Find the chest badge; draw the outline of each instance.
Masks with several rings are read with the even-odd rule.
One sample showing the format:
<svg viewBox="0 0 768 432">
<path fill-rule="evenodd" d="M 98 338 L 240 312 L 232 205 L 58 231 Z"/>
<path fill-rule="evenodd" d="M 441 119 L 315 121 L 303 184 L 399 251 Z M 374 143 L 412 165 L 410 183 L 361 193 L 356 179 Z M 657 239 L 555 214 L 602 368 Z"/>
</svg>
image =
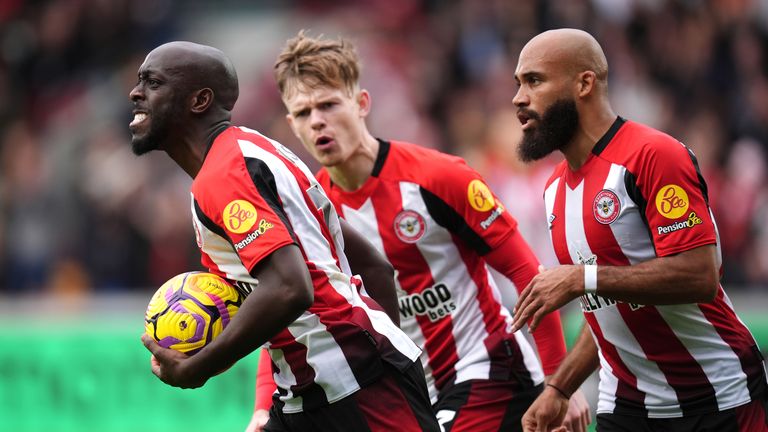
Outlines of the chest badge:
<svg viewBox="0 0 768 432">
<path fill-rule="evenodd" d="M 595 219 L 600 223 L 605 225 L 613 223 L 618 218 L 620 207 L 620 202 L 618 196 L 613 191 L 606 189 L 599 191 L 595 198 L 593 204 L 593 211 Z"/>
<path fill-rule="evenodd" d="M 396 216 L 394 220 L 394 229 L 397 236 L 400 240 L 406 243 L 415 243 L 424 235 L 426 228 L 426 224 L 424 218 L 418 213 L 412 210 L 401 210 Z"/>
</svg>

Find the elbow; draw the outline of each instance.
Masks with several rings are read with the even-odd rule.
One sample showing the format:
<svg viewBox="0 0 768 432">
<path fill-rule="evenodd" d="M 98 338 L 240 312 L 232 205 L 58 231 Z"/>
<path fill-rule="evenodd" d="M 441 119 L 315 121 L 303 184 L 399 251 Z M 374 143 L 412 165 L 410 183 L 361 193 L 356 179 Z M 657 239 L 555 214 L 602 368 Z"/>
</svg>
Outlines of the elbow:
<svg viewBox="0 0 768 432">
<path fill-rule="evenodd" d="M 382 259 L 379 265 L 379 270 L 380 274 L 389 278 L 394 278 L 395 274 L 395 271 L 393 266 L 390 262 Z"/>
<path fill-rule="evenodd" d="M 289 309 L 293 311 L 297 316 L 310 308 L 314 302 L 314 290 L 312 284 L 299 284 L 288 291 L 285 301 Z"/>
<path fill-rule="evenodd" d="M 717 269 L 708 270 L 701 273 L 697 285 L 697 303 L 709 303 L 715 300 L 719 291 L 719 275 Z"/>
</svg>

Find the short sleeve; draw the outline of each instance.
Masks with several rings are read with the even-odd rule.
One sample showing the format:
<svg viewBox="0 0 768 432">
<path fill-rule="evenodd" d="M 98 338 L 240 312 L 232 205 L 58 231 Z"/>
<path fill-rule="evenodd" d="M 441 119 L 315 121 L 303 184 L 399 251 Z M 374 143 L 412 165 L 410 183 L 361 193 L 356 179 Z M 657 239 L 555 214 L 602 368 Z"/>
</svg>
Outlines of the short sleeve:
<svg viewBox="0 0 768 432">
<path fill-rule="evenodd" d="M 701 246 L 717 242 L 715 228 L 710 213 L 706 195 L 707 191 L 706 185 L 699 172 L 693 153 L 681 143 L 671 140 L 647 146 L 638 179 L 642 194 L 648 198 L 645 214 L 658 256 L 672 255 Z"/>
<path fill-rule="evenodd" d="M 214 204 L 208 213 L 216 225 L 220 227 L 231 242 L 245 267 L 249 272 L 264 258 L 279 248 L 296 242 L 291 227 L 280 200 L 270 171 L 266 164 L 256 159 L 249 159 L 250 165 L 242 168 L 242 172 L 238 169 L 226 176 L 226 184 L 221 184 L 216 190 L 212 199 Z"/>
<path fill-rule="evenodd" d="M 516 231 L 517 223 L 480 175 L 458 157 L 455 164 L 441 173 L 431 173 L 432 180 L 424 183 L 422 193 L 431 215 L 438 223 L 456 235 L 460 237 L 479 253 L 483 255 L 497 247 Z"/>
</svg>

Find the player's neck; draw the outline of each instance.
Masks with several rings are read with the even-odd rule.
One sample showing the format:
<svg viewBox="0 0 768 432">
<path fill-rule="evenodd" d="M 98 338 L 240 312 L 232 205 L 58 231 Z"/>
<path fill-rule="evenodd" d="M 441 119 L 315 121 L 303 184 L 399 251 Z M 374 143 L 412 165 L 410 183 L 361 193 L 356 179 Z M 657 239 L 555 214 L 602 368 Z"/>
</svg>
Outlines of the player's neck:
<svg viewBox="0 0 768 432">
<path fill-rule="evenodd" d="M 362 138 L 362 142 L 351 156 L 338 165 L 326 167 L 330 177 L 334 184 L 343 190 L 349 192 L 355 191 L 361 188 L 371 175 L 378 155 L 379 147 L 379 142 L 372 136 L 366 132 Z"/>
<path fill-rule="evenodd" d="M 613 124 L 616 119 L 616 115 L 609 107 L 593 116 L 580 114 L 580 122 L 575 136 L 569 144 L 563 148 L 563 153 L 566 159 L 570 169 L 575 171 L 581 168 L 585 164 L 597 142 L 603 137 Z"/>
<path fill-rule="evenodd" d="M 217 135 L 231 125 L 227 119 L 222 121 L 216 122 L 209 127 L 205 127 L 202 131 L 193 127 L 188 128 L 189 133 L 185 136 L 181 137 L 174 141 L 175 144 L 166 149 L 166 153 L 189 175 L 194 179 L 202 167 L 208 148 Z"/>
</svg>

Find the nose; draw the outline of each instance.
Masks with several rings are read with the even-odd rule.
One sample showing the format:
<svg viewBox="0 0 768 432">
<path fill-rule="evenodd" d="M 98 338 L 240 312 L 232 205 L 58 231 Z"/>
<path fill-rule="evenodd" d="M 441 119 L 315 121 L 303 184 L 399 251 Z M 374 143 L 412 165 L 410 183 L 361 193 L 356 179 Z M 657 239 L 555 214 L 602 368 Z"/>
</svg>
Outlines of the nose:
<svg viewBox="0 0 768 432">
<path fill-rule="evenodd" d="M 529 105 L 530 100 L 524 89 L 524 86 L 520 85 L 512 101 L 517 108 Z"/>
<path fill-rule="evenodd" d="M 141 91 L 140 84 L 135 85 L 129 94 L 129 99 L 134 102 L 142 98 L 143 98 L 143 92 Z"/>
<path fill-rule="evenodd" d="M 319 130 L 325 126 L 325 122 L 324 117 L 320 110 L 316 109 L 312 109 L 310 115 L 310 125 L 312 129 Z"/>
</svg>

